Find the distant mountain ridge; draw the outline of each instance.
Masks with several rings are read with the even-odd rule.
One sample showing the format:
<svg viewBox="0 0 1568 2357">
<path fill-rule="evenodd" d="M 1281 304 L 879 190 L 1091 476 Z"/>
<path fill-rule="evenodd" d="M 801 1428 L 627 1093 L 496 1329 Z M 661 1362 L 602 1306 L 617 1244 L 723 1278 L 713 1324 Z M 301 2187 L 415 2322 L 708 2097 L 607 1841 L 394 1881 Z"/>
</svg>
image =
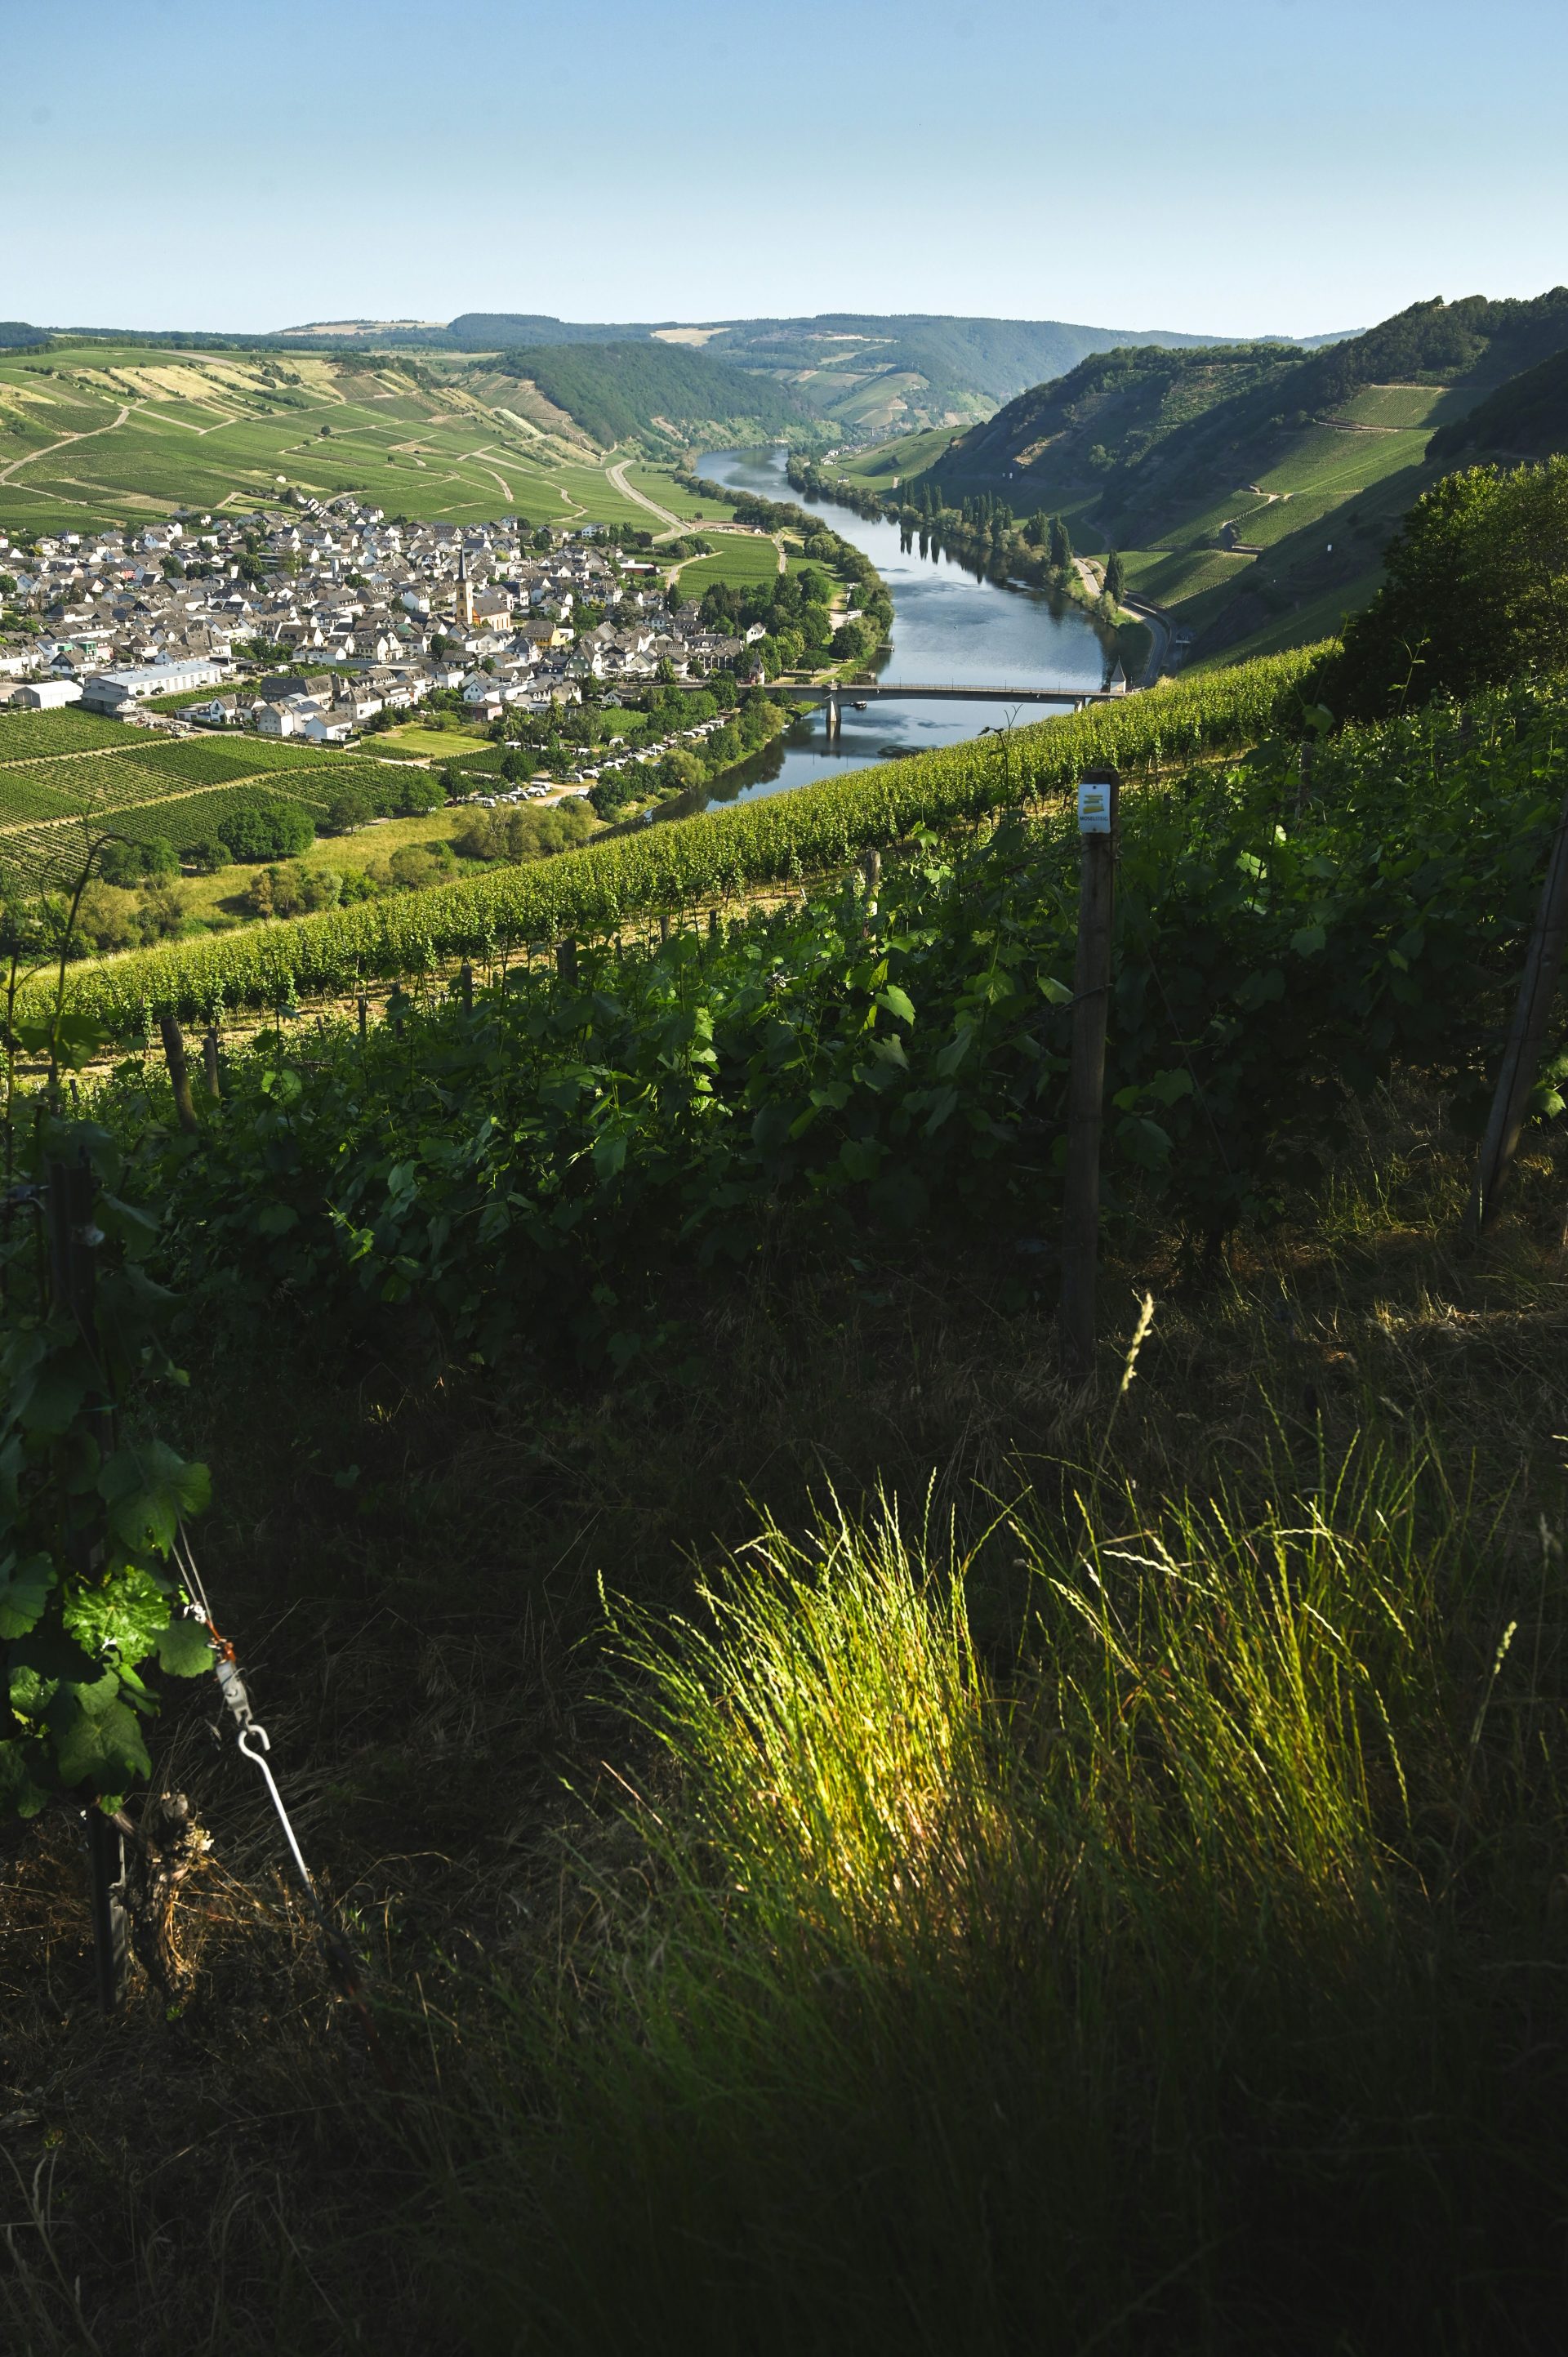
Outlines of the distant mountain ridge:
<svg viewBox="0 0 1568 2357">
<path fill-rule="evenodd" d="M 767 317 L 684 325 L 673 322 L 592 327 L 530 315 L 469 312 L 450 321 L 446 332 L 456 349 L 504 350 L 517 345 L 662 342 L 773 378 L 805 406 L 856 436 L 897 428 L 969 424 L 1042 378 L 1062 374 L 1090 354 L 1118 348 L 1203 349 L 1221 339 L 1177 330 L 1101 328 L 1070 322 L 929 314 L 880 315 L 841 312 L 793 317 Z"/>
</svg>

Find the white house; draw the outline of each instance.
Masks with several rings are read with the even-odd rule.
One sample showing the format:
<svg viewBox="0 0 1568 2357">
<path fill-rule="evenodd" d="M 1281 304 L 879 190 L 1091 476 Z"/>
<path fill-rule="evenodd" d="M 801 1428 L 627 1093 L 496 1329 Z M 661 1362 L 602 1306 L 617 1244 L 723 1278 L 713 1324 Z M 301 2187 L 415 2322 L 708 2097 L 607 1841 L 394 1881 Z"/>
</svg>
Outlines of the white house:
<svg viewBox="0 0 1568 2357">
<path fill-rule="evenodd" d="M 351 736 L 354 721 L 354 715 L 342 705 L 335 705 L 323 713 L 318 710 L 304 722 L 297 733 L 307 741 L 318 744 L 345 744 Z"/>
<path fill-rule="evenodd" d="M 25 683 L 15 691 L 12 699 L 14 705 L 29 709 L 54 709 L 83 700 L 83 689 L 75 680 L 59 679 Z"/>
</svg>

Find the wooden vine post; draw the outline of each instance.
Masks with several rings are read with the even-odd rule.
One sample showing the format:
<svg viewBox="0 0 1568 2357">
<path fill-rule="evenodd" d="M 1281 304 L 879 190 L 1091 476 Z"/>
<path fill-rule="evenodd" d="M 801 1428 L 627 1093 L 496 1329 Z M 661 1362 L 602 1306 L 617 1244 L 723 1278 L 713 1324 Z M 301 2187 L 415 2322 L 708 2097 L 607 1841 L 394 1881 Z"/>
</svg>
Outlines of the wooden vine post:
<svg viewBox="0 0 1568 2357">
<path fill-rule="evenodd" d="M 97 1358 L 94 1240 L 101 1241 L 93 1222 L 95 1189 L 93 1174 L 85 1160 L 50 1160 L 46 1177 L 51 1295 L 56 1315 L 76 1326 L 92 1357 Z M 119 1827 L 90 1799 L 85 1806 L 90 1901 L 99 2004 L 107 2014 L 123 2005 L 125 1990 L 127 1949 L 124 1840 Z M 77 1571 L 88 1578 L 102 1558 L 102 1540 L 84 1499 L 72 1498 L 64 1542 Z M 106 1458 L 113 1448 L 112 1402 L 100 1394 L 84 1402 L 86 1410 L 101 1418 L 100 1446 Z"/>
<path fill-rule="evenodd" d="M 1568 800 L 1565 796 L 1560 814 L 1520 985 L 1463 1229 L 1469 1241 L 1477 1241 L 1491 1217 L 1517 1151 L 1530 1098 L 1539 1071 L 1545 1034 L 1555 996 L 1568 935 Z"/>
<path fill-rule="evenodd" d="M 1114 768 L 1087 771 L 1079 786 L 1078 807 L 1081 848 L 1079 913 L 1074 982 L 1063 1218 L 1059 1331 L 1062 1371 L 1073 1382 L 1083 1382 L 1092 1373 L 1096 1334 L 1095 1304 L 1099 1233 L 1100 1161 L 1110 988 L 1120 778 Z"/>
<path fill-rule="evenodd" d="M 465 1013 L 471 1015 L 473 1008 L 474 983 L 474 971 L 471 963 L 465 959 L 460 968 L 459 977 L 462 1000 Z"/>
<path fill-rule="evenodd" d="M 183 1132 L 193 1133 L 199 1126 L 182 1029 L 177 1017 L 173 1013 L 165 1013 L 159 1019 L 161 1036 L 173 1092 L 177 1118 Z"/>
<path fill-rule="evenodd" d="M 215 1102 L 220 1098 L 220 1057 L 219 1035 L 216 1026 L 209 1024 L 205 1031 L 203 1040 L 203 1061 L 205 1083 L 209 1097 Z"/>
</svg>

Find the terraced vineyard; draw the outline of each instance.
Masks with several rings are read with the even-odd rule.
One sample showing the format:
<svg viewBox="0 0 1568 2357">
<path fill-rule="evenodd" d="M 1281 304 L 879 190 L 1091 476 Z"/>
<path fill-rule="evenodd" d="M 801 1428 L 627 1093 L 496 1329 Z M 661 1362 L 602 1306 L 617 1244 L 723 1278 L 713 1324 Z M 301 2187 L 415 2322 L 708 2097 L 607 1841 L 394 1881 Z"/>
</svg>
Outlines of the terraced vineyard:
<svg viewBox="0 0 1568 2357">
<path fill-rule="evenodd" d="M 647 507 L 611 479 L 605 453 L 565 416 L 513 378 L 468 367 L 438 381 L 434 363 L 259 353 L 181 352 L 99 342 L 0 356 L 0 429 L 7 462 L 0 487 L 0 524 L 24 532 L 133 522 L 182 505 L 252 507 L 276 498 L 281 479 L 321 498 L 353 491 L 408 515 L 474 522 L 517 511 L 539 523 L 652 522 Z"/>
</svg>

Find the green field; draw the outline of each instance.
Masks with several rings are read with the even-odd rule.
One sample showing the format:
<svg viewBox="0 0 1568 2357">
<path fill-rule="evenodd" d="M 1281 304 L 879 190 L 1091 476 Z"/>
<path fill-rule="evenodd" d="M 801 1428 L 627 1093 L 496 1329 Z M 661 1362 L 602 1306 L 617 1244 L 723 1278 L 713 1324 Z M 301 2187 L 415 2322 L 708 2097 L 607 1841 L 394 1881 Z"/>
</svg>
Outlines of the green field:
<svg viewBox="0 0 1568 2357">
<path fill-rule="evenodd" d="M 627 480 L 661 508 L 687 522 L 732 520 L 733 505 L 707 496 L 694 494 L 677 482 L 671 471 L 646 464 L 628 464 L 625 470 Z M 644 510 L 644 522 L 655 533 L 664 528 Z"/>
<path fill-rule="evenodd" d="M 398 754 L 424 756 L 450 761 L 471 750 L 487 747 L 490 741 L 481 731 L 465 728 L 437 729 L 417 723 L 385 732 L 377 741 L 388 750 Z"/>
<path fill-rule="evenodd" d="M 707 587 L 720 582 L 742 589 L 778 576 L 778 550 L 770 539 L 725 534 L 713 555 L 693 558 L 680 567 L 680 585 L 682 596 L 701 597 Z"/>
<path fill-rule="evenodd" d="M 1251 565 L 1253 559 L 1210 548 L 1176 551 L 1153 550 L 1122 552 L 1128 582 L 1134 593 L 1167 608 L 1177 608 L 1187 599 L 1233 581 Z"/>
</svg>

